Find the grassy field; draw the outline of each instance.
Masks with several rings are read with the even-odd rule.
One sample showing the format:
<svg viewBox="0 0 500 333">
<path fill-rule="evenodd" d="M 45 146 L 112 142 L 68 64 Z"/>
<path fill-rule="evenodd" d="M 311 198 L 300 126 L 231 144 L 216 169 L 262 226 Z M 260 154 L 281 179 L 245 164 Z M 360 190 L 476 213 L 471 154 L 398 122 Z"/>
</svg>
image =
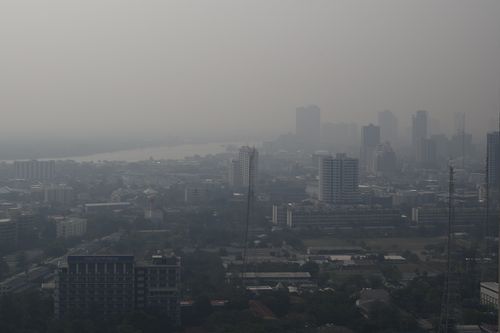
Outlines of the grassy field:
<svg viewBox="0 0 500 333">
<path fill-rule="evenodd" d="M 426 245 L 442 243 L 446 239 L 437 237 L 429 238 L 422 238 L 418 237 L 410 238 L 404 238 L 400 237 L 394 238 L 369 238 L 347 239 L 328 237 L 321 237 L 323 238 L 305 239 L 303 242 L 306 247 L 337 246 L 361 246 L 375 251 L 392 252 L 396 253 L 408 250 L 420 255 L 422 251 L 424 251 Z"/>
</svg>

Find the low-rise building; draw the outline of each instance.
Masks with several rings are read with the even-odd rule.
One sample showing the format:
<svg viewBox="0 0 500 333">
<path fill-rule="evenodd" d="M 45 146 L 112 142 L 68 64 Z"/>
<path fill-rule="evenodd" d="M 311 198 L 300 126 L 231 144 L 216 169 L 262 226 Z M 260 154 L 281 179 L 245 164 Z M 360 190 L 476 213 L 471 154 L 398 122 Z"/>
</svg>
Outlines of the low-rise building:
<svg viewBox="0 0 500 333">
<path fill-rule="evenodd" d="M 382 228 L 400 226 L 402 222 L 401 212 L 397 209 L 389 209 L 351 206 L 341 207 L 335 207 L 327 205 L 299 205 L 291 204 L 287 206 L 287 214 L 286 223 L 289 228 L 298 229 L 318 228 L 321 229 L 346 228 Z"/>
<path fill-rule="evenodd" d="M 116 255 L 114 256 L 68 256 L 67 261 L 58 268 L 55 281 L 54 302 L 55 314 L 57 318 L 63 318 L 75 313 L 82 314 L 88 314 L 94 311 L 98 311 L 106 316 L 124 315 L 137 310 L 161 312 L 171 319 L 173 323 L 180 324 L 180 258 L 157 255 L 147 262 L 136 262 L 134 256 L 128 255 Z"/>
<path fill-rule="evenodd" d="M 123 210 L 128 208 L 132 205 L 128 202 L 105 202 L 103 203 L 89 203 L 84 205 L 85 214 L 90 215 L 94 214 L 98 214 L 111 213 L 118 210 Z"/>
<path fill-rule="evenodd" d="M 498 308 L 498 300 L 499 284 L 496 282 L 481 282 L 480 287 L 480 301 L 482 305 L 487 305 L 491 306 L 495 308 Z"/>
<path fill-rule="evenodd" d="M 236 276 L 230 273 L 226 274 L 226 279 L 229 280 L 236 278 L 244 280 L 245 285 L 251 285 L 256 286 L 267 285 L 274 286 L 280 283 L 286 285 L 309 285 L 314 284 L 312 280 L 311 276 L 309 272 L 246 272 L 248 273 L 243 273 Z"/>
<path fill-rule="evenodd" d="M 87 220 L 85 219 L 73 217 L 69 217 L 67 218 L 57 218 L 55 222 L 56 224 L 56 232 L 57 238 L 64 238 L 81 237 L 85 235 L 87 230 Z"/>
<path fill-rule="evenodd" d="M 56 185 L 51 185 L 43 187 L 44 195 L 44 202 L 52 204 L 56 204 L 60 205 L 67 206 L 72 204 L 74 200 L 74 192 L 72 187 L 62 184 Z"/>
</svg>

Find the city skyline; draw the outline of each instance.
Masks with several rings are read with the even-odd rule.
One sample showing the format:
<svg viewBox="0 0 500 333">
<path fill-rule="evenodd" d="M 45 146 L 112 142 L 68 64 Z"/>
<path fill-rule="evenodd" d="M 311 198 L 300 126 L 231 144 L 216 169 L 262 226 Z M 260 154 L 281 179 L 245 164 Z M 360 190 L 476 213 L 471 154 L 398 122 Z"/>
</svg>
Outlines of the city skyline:
<svg viewBox="0 0 500 333">
<path fill-rule="evenodd" d="M 454 113 L 466 113 L 468 130 L 476 136 L 489 130 L 499 108 L 500 46 L 498 42 L 500 2 L 485 0 L 479 6 L 463 0 L 401 2 L 393 0 L 369 1 L 321 1 L 305 4 L 300 1 L 256 1 L 244 4 L 218 0 L 208 3 L 169 1 L 139 5 L 128 1 L 113 4 L 99 1 L 88 1 L 75 8 L 59 0 L 48 0 L 46 4 L 28 0 L 22 3 L 8 2 L 0 14 L 0 36 L 5 43 L 0 61 L 1 73 L 0 108 L 4 117 L 0 125 L 0 138 L 73 138 L 121 136 L 144 137 L 161 134 L 173 136 L 264 135 L 293 131 L 294 125 L 292 114 L 298 105 L 316 104 L 321 108 L 324 122 L 341 122 L 376 123 L 377 112 L 390 109 L 399 119 L 403 132 L 413 112 L 420 109 L 428 110 L 442 125 L 444 133 L 452 133 Z M 261 121 L 270 116 L 281 121 Z"/>
</svg>

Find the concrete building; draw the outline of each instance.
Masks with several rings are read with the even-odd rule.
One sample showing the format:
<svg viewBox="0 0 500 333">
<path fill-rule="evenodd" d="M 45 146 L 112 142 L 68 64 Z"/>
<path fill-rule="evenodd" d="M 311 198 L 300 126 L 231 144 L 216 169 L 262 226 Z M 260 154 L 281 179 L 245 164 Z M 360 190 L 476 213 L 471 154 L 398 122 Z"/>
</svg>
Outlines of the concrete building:
<svg viewBox="0 0 500 333">
<path fill-rule="evenodd" d="M 68 238 L 81 237 L 85 235 L 87 231 L 87 220 L 85 219 L 74 217 L 69 217 L 67 218 L 58 218 L 55 220 L 56 228 L 56 234 L 57 238 L 63 238 L 67 239 Z"/>
<path fill-rule="evenodd" d="M 494 307 L 494 308 L 498 308 L 498 298 L 499 286 L 498 282 L 481 282 L 480 285 L 480 303 L 483 305 L 488 305 Z"/>
<path fill-rule="evenodd" d="M 337 205 L 346 204 L 351 204 L 356 203 L 359 199 L 359 164 L 358 159 L 349 158 L 344 154 L 337 154 L 335 158 L 331 156 L 322 157 L 319 164 L 319 200 L 323 202 Z"/>
<path fill-rule="evenodd" d="M 309 151 L 313 151 L 317 149 L 320 142 L 321 120 L 321 111 L 319 107 L 314 105 L 307 106 L 299 107 L 296 110 L 296 136 L 298 143 L 300 147 Z"/>
<path fill-rule="evenodd" d="M 425 206 L 423 207 L 416 207 L 412 209 L 412 221 L 422 226 L 445 225 L 448 223 L 448 209 L 444 207 Z M 485 208 L 461 207 L 457 207 L 455 210 L 455 227 L 461 230 L 466 230 L 483 224 L 486 216 Z M 491 209 L 490 212 L 490 221 L 496 220 L 498 216 L 498 211 Z"/>
<path fill-rule="evenodd" d="M 364 126 L 362 130 L 362 137 L 360 159 L 361 163 L 363 172 L 372 174 L 375 173 L 375 152 L 377 147 L 380 143 L 380 127 L 376 126 L 372 124 L 367 125 L 369 126 Z"/>
<path fill-rule="evenodd" d="M 254 186 L 255 185 L 258 172 L 258 161 L 259 155 L 257 150 L 253 147 L 244 146 L 240 148 L 239 153 L 239 161 L 241 169 L 242 181 L 242 185 L 247 188 L 251 182 Z"/>
<path fill-rule="evenodd" d="M 154 255 L 150 261 L 137 263 L 135 269 L 135 308 L 141 310 L 150 310 L 159 311 L 167 314 L 176 324 L 180 324 L 180 277 L 180 271 L 181 265 L 180 258 L 176 257 L 168 257 L 160 255 Z"/>
<path fill-rule="evenodd" d="M 272 210 L 272 223 L 275 225 L 286 225 L 287 219 L 287 213 L 288 205 L 273 205 Z"/>
<path fill-rule="evenodd" d="M 257 149 L 254 147 L 244 146 L 239 149 L 239 154 L 237 160 L 230 160 L 229 165 L 229 175 L 228 179 L 231 186 L 236 187 L 248 187 L 250 183 L 255 184 L 258 173 L 258 163 L 259 155 Z"/>
<path fill-rule="evenodd" d="M 43 187 L 44 195 L 44 202 L 52 204 L 57 204 L 65 206 L 71 205 L 74 200 L 74 192 L 73 188 L 64 184 L 59 184 L 57 185 L 54 184 Z"/>
<path fill-rule="evenodd" d="M 43 161 L 32 160 L 28 161 L 14 161 L 15 177 L 18 179 L 33 180 L 40 181 L 53 180 L 56 174 L 55 167 L 55 160 L 47 161 Z"/>
<path fill-rule="evenodd" d="M 180 318 L 180 259 L 175 257 L 154 256 L 151 261 L 138 263 L 132 255 L 119 255 L 117 256 L 68 256 L 67 261 L 58 268 L 54 296 L 54 307 L 56 318 L 64 318 L 74 313 L 83 314 L 89 314 L 96 311 L 107 316 L 121 315 L 130 313 L 135 310 L 150 310 L 164 312 L 174 323 L 179 324 Z"/>
<path fill-rule="evenodd" d="M 397 144 L 399 140 L 398 122 L 398 118 L 394 114 L 394 113 L 388 110 L 378 112 L 378 125 L 380 128 L 380 137 L 382 142 L 389 142 L 393 145 Z"/>
<path fill-rule="evenodd" d="M 324 229 L 330 229 L 341 228 L 345 229 L 358 228 L 392 228 L 396 226 L 400 226 L 402 222 L 401 213 L 398 209 L 388 209 L 361 207 L 350 207 L 340 208 L 326 205 L 322 206 L 292 205 L 287 205 L 286 220 L 287 227 L 295 229 L 307 229 L 311 228 Z"/>
</svg>

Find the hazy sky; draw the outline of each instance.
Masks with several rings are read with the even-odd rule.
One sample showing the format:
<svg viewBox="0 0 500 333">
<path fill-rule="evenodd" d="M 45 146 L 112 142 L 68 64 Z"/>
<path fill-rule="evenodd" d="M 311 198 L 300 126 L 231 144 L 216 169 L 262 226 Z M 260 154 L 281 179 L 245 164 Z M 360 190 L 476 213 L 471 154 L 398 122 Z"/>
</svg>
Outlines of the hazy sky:
<svg viewBox="0 0 500 333">
<path fill-rule="evenodd" d="M 376 111 L 389 109 L 397 113 L 404 128 L 414 110 L 425 109 L 444 122 L 451 119 L 455 111 L 467 112 L 470 126 L 476 131 L 489 125 L 498 109 L 500 73 L 500 0 L 280 0 L 134 0 L 2 0 L 0 4 L 0 133 L 21 135 L 56 133 L 72 135 L 99 135 L 112 131 L 117 135 L 163 132 L 178 135 L 191 135 L 195 133 L 283 132 L 294 129 L 294 107 L 312 103 L 320 105 L 325 121 L 376 121 Z"/>
</svg>

